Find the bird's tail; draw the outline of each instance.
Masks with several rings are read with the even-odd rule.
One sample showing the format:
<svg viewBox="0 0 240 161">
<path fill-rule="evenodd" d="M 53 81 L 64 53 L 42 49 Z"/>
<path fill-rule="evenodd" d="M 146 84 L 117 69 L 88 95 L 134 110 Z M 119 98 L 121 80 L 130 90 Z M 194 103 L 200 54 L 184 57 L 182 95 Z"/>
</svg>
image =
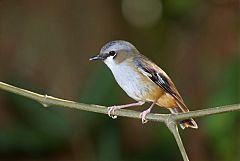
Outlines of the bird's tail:
<svg viewBox="0 0 240 161">
<path fill-rule="evenodd" d="M 178 123 L 180 123 L 180 127 L 183 129 L 188 128 L 192 128 L 197 129 L 198 127 L 197 123 L 191 118 L 189 119 L 182 120 Z M 180 113 L 187 112 L 189 111 L 184 111 L 179 107 L 174 107 L 176 108 L 171 108 L 168 110 L 172 111 L 170 112 L 175 114 Z"/>
</svg>

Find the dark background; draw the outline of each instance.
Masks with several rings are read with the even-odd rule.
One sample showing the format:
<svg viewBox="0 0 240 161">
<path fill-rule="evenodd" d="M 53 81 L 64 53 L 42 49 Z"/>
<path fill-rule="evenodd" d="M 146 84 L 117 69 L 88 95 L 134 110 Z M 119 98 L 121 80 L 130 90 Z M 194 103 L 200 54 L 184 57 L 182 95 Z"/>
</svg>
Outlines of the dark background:
<svg viewBox="0 0 240 161">
<path fill-rule="evenodd" d="M 144 54 L 165 70 L 172 78 L 188 106 L 192 110 L 201 109 L 240 102 L 240 25 L 240 2 L 236 0 L 139 0 L 126 0 L 118 1 L 108 0 L 96 1 L 73 0 L 69 1 L 59 0 L 40 1 L 26 0 L 0 0 L 0 73 L 1 81 L 33 91 L 79 102 L 104 105 L 114 105 L 134 102 L 117 85 L 109 69 L 102 63 L 93 63 L 88 61 L 89 57 L 97 53 L 104 44 L 110 40 L 123 39 L 131 42 Z M 141 124 L 140 120 L 125 118 L 120 118 L 113 120 L 105 115 L 57 107 L 45 108 L 33 101 L 4 91 L 0 91 L 0 160 L 20 160 L 35 161 L 51 160 L 66 161 L 70 160 L 79 161 L 137 161 L 158 160 L 171 161 L 182 160 L 181 155 L 173 137 L 164 124 L 156 123 Z M 230 113 L 196 119 L 199 125 L 199 130 L 188 129 L 180 132 L 190 159 L 194 161 L 235 161 L 240 160 L 240 112 Z M 169 112 L 155 107 L 154 112 Z M 135 109 L 144 110 L 140 107 Z"/>
</svg>

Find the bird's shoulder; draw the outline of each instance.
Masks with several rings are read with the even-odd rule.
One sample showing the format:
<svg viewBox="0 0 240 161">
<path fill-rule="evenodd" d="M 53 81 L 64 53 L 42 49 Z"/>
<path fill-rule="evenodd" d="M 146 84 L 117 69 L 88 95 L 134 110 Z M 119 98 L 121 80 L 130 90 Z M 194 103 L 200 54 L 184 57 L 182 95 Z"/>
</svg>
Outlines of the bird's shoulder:
<svg viewBox="0 0 240 161">
<path fill-rule="evenodd" d="M 133 58 L 133 61 L 136 68 L 141 71 L 141 73 L 145 75 L 145 76 L 152 77 L 156 77 L 157 81 L 160 78 L 162 78 L 165 83 L 170 85 L 172 84 L 174 85 L 171 80 L 169 76 L 158 66 L 152 61 L 143 55 L 139 54 L 139 55 Z"/>
</svg>

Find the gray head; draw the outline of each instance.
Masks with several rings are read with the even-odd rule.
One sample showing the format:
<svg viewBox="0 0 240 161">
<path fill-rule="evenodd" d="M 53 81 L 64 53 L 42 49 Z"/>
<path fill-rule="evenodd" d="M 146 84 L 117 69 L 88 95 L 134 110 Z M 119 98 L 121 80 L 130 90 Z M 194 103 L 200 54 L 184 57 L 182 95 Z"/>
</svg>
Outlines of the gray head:
<svg viewBox="0 0 240 161">
<path fill-rule="evenodd" d="M 132 54 L 137 52 L 137 49 L 130 43 L 126 41 L 120 40 L 117 40 L 109 42 L 102 47 L 100 51 L 100 53 L 95 56 L 91 57 L 90 60 L 102 60 L 107 64 L 108 61 L 116 61 L 116 62 L 120 60 L 124 59 L 132 55 Z"/>
</svg>

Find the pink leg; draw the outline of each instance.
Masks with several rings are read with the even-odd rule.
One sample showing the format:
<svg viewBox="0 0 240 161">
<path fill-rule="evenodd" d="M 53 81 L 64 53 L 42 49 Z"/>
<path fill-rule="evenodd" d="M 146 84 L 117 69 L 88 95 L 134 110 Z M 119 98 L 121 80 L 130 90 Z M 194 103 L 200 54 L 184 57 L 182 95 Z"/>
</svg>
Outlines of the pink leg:
<svg viewBox="0 0 240 161">
<path fill-rule="evenodd" d="M 155 104 L 157 102 L 153 102 L 150 107 L 146 110 L 142 112 L 141 112 L 140 116 L 142 121 L 142 124 L 144 124 L 148 122 L 147 118 L 146 120 L 146 115 L 151 112 L 151 110 Z"/>
<path fill-rule="evenodd" d="M 140 106 L 144 104 L 146 102 L 140 101 L 139 102 L 127 104 L 125 105 L 121 105 L 108 107 L 108 116 L 113 118 L 114 119 L 118 118 L 117 117 L 117 116 L 114 115 L 115 110 L 124 108 L 136 106 Z"/>
</svg>

